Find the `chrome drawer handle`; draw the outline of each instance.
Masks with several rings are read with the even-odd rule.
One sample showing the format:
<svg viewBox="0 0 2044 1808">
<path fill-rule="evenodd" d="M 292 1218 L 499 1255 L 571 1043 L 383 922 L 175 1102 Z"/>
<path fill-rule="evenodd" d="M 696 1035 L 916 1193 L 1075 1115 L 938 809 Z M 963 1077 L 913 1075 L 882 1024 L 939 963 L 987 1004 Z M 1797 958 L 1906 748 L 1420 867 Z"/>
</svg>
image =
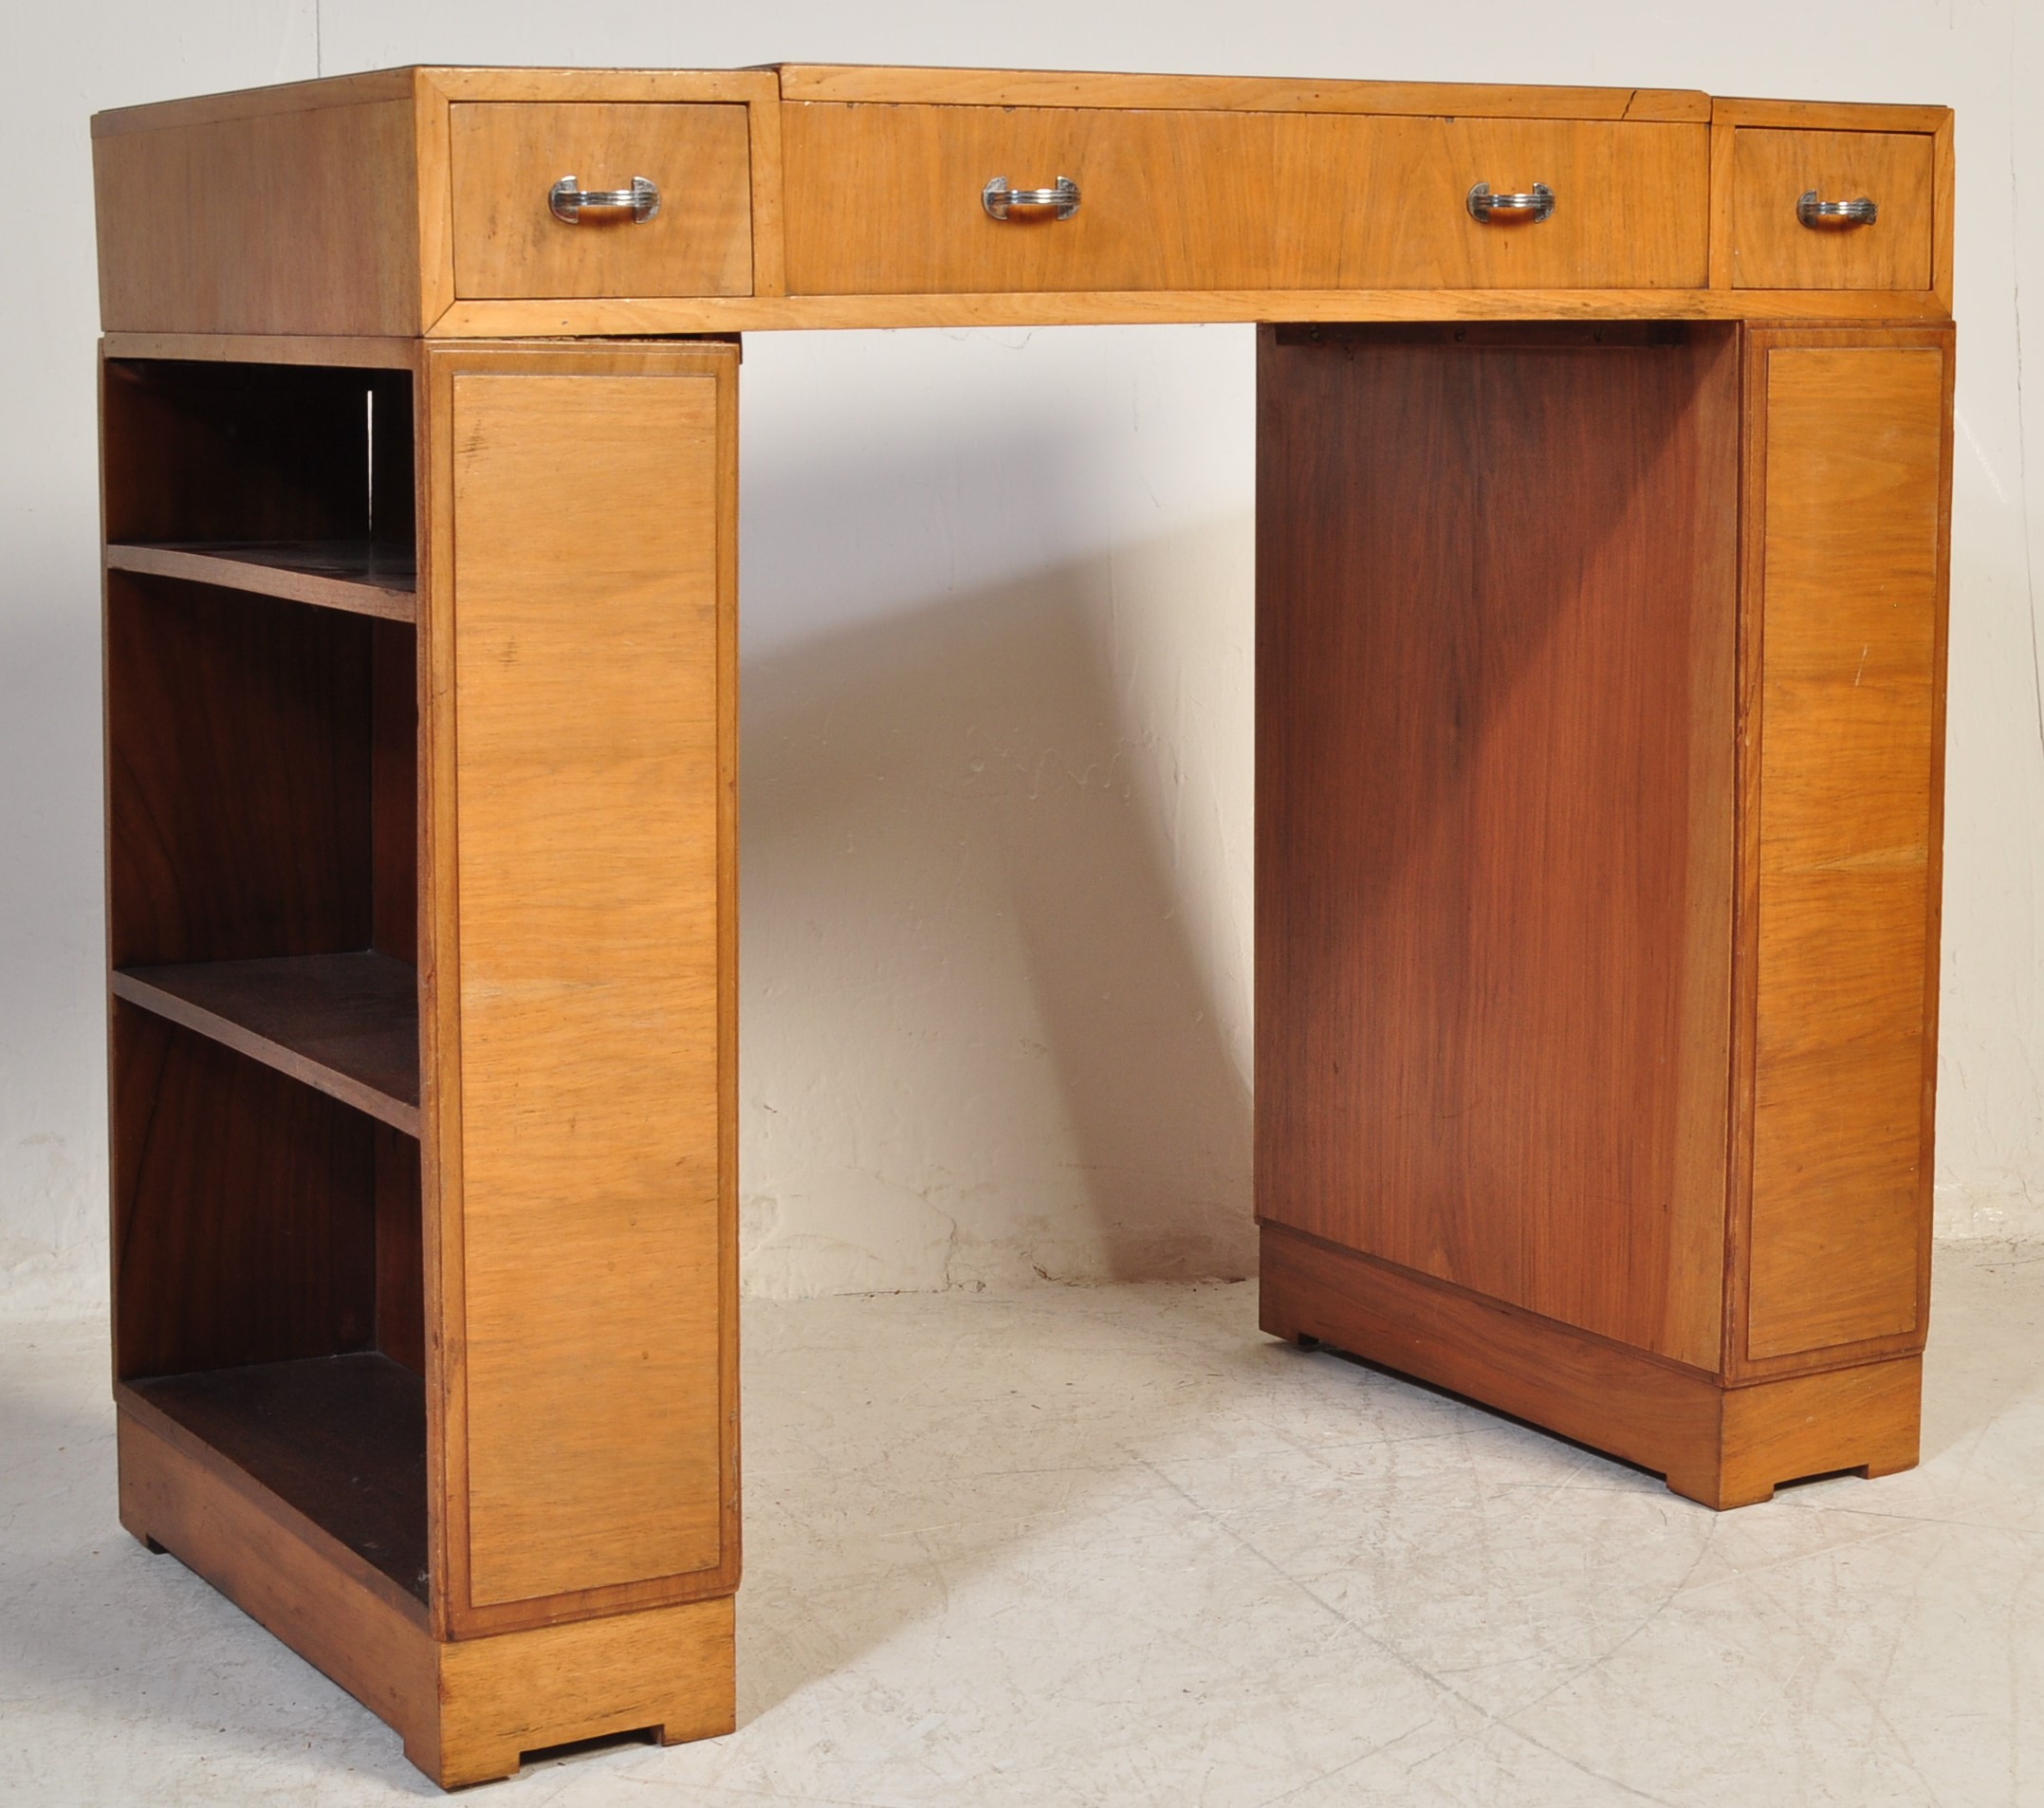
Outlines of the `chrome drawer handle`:
<svg viewBox="0 0 2044 1808">
<path fill-rule="evenodd" d="M 1547 184 L 1536 183 L 1530 192 L 1494 194 L 1488 183 L 1477 183 L 1468 193 L 1466 205 L 1469 214 L 1480 222 L 1490 223 L 1498 216 L 1527 219 L 1534 223 L 1545 221 L 1554 213 L 1556 201 L 1554 192 Z"/>
<path fill-rule="evenodd" d="M 576 175 L 568 175 L 557 181 L 549 192 L 549 207 L 555 217 L 568 224 L 580 224 L 583 210 L 630 210 L 633 223 L 642 223 L 654 219 L 661 208 L 661 193 L 656 183 L 642 176 L 633 176 L 631 188 L 618 190 L 582 190 Z"/>
<path fill-rule="evenodd" d="M 1851 226 L 1875 224 L 1878 217 L 1878 205 L 1865 195 L 1851 200 L 1821 201 L 1815 189 L 1801 194 L 1796 205 L 1797 218 L 1804 227 L 1814 229 L 1833 223 Z"/>
<path fill-rule="evenodd" d="M 1060 175 L 1053 188 L 1011 189 L 1004 175 L 996 175 L 985 184 L 982 194 L 983 206 L 986 213 L 995 220 L 1007 221 L 1012 208 L 1053 208 L 1058 220 L 1068 220 L 1077 212 L 1080 204 L 1080 194 L 1077 184 L 1070 178 Z"/>
</svg>

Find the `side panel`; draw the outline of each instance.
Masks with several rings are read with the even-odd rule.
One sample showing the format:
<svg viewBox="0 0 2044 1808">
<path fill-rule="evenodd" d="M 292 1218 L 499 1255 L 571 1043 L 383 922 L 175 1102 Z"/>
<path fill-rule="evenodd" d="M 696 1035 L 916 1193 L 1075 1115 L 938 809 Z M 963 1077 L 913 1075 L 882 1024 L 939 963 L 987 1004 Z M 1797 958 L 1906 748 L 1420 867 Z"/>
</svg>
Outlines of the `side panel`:
<svg viewBox="0 0 2044 1808">
<path fill-rule="evenodd" d="M 432 758 L 452 809 L 433 811 L 434 1060 L 443 1092 L 428 1109 L 436 1152 L 437 1315 L 448 1330 L 438 1384 L 450 1628 L 478 1633 L 727 1591 L 736 1578 L 735 1280 L 728 1140 L 732 550 L 736 347 L 679 352 L 635 350 L 435 356 L 433 386 L 445 536 L 436 553 Z"/>
<path fill-rule="evenodd" d="M 1748 370 L 1754 455 L 1749 557 L 1758 563 L 1758 824 L 1748 855 L 1754 871 L 1752 1163 L 1746 1357 L 1757 1362 L 1885 1338 L 1922 1337 L 1930 1208 L 1942 770 L 1950 335 L 1755 332 Z"/>
<path fill-rule="evenodd" d="M 410 72 L 388 71 L 332 83 L 304 106 L 254 115 L 122 128 L 118 115 L 97 120 L 93 139 L 101 327 L 111 333 L 410 334 L 420 329 L 418 196 Z"/>
<path fill-rule="evenodd" d="M 124 1379 L 344 1353 L 368 1347 L 375 1331 L 372 1201 L 375 1126 L 366 1116 L 220 1043 L 123 1001 L 112 1010 L 113 1245 L 117 1375 Z"/>
<path fill-rule="evenodd" d="M 1699 328 L 1265 329 L 1260 377 L 1257 869 L 1257 1194 L 1259 1217 L 1629 1344 L 1711 1370 L 1720 1357 L 1725 1221 L 1733 824 L 1738 385 L 1732 332 Z"/>
</svg>

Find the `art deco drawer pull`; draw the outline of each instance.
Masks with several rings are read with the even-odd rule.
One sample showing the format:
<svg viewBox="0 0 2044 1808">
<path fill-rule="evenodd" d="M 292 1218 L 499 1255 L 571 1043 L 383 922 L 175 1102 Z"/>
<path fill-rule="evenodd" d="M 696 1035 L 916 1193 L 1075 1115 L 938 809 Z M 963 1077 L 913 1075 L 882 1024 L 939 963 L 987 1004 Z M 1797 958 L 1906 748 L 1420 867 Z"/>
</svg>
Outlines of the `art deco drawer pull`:
<svg viewBox="0 0 2044 1808">
<path fill-rule="evenodd" d="M 1488 183 L 1478 183 L 1467 193 L 1467 209 L 1471 216 L 1480 222 L 1490 223 L 1501 217 L 1507 220 L 1524 219 L 1534 223 L 1545 221 L 1555 211 L 1555 193 L 1547 184 L 1536 183 L 1530 192 L 1494 194 Z"/>
<path fill-rule="evenodd" d="M 1797 218 L 1805 228 L 1816 229 L 1832 224 L 1851 226 L 1875 224 L 1878 217 L 1878 205 L 1865 195 L 1851 200 L 1821 201 L 1815 189 L 1802 194 L 1796 204 Z"/>
<path fill-rule="evenodd" d="M 1053 187 L 1035 189 L 1011 189 L 1004 175 L 996 175 L 985 184 L 982 194 L 983 205 L 986 213 L 995 220 L 1006 221 L 1013 208 L 1055 208 L 1055 217 L 1059 221 L 1071 218 L 1080 207 L 1080 193 L 1077 182 L 1060 175 Z"/>
<path fill-rule="evenodd" d="M 576 175 L 568 175 L 555 183 L 549 193 L 549 206 L 554 216 L 568 224 L 580 224 L 584 210 L 629 210 L 633 223 L 645 223 L 659 214 L 662 194 L 656 183 L 642 176 L 634 176 L 629 189 L 610 190 L 582 190 Z"/>
</svg>

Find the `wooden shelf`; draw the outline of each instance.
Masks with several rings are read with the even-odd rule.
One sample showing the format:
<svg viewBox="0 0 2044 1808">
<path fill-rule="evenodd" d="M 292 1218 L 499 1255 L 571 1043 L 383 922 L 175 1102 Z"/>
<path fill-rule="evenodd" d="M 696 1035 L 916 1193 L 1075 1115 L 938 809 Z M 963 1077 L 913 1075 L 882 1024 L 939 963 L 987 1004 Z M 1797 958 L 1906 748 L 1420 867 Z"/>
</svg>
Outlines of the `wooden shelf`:
<svg viewBox="0 0 2044 1808">
<path fill-rule="evenodd" d="M 429 1598 L 424 1380 L 379 1352 L 361 1353 L 236 1367 L 130 1381 L 119 1390 L 163 1415 L 423 1603 Z"/>
<path fill-rule="evenodd" d="M 416 617 L 416 559 L 414 547 L 359 541 L 295 541 L 114 544 L 104 549 L 108 568 L 199 582 L 411 623 Z"/>
<path fill-rule="evenodd" d="M 420 1134 L 417 970 L 408 964 L 374 951 L 116 969 L 111 983 L 117 996 L 274 1067 L 414 1137 Z"/>
</svg>

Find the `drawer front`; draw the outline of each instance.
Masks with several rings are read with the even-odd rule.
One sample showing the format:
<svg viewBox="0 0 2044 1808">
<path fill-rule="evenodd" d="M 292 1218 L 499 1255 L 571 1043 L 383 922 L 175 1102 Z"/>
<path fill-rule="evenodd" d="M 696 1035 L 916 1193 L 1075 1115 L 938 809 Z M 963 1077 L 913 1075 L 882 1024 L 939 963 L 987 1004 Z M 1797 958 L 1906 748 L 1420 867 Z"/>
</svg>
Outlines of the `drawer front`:
<svg viewBox="0 0 2044 1808">
<path fill-rule="evenodd" d="M 746 295 L 753 290 L 747 108 L 740 103 L 457 103 L 451 108 L 454 290 L 461 299 L 532 299 Z M 623 190 L 640 175 L 657 183 L 662 200 L 655 217 L 637 223 L 628 211 L 588 211 L 576 225 L 554 216 L 549 193 L 562 176 L 573 175 L 583 189 Z"/>
<path fill-rule="evenodd" d="M 792 294 L 1300 288 L 1703 286 L 1707 273 L 1708 128 L 1699 124 L 1469 120 L 1231 112 L 812 103 L 783 107 L 787 284 Z M 982 206 L 982 189 L 995 175 L 1032 189 L 1070 176 L 1081 191 L 1077 212 L 1060 221 L 1045 210 L 998 222 Z M 1467 212 L 1468 190 L 1481 181 L 1500 192 L 1552 188 L 1556 205 L 1548 220 L 1481 223 Z"/>
<path fill-rule="evenodd" d="M 1740 128 L 1734 138 L 1731 202 L 1733 286 L 1747 288 L 1927 290 L 1932 285 L 1934 138 L 1924 134 Z M 1799 198 L 1813 190 L 1825 202 L 1870 198 L 1879 210 L 1874 224 L 1825 223 L 1809 227 L 1798 216 Z"/>
</svg>

